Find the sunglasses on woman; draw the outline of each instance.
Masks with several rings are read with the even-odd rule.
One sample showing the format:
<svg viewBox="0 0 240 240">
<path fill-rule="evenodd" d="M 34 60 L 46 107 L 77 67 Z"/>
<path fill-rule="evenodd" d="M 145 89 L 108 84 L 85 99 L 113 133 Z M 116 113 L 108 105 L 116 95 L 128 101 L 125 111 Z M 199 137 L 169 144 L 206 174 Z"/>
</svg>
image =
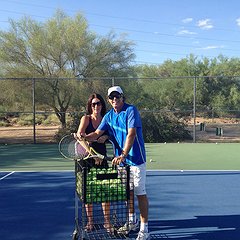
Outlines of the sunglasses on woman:
<svg viewBox="0 0 240 240">
<path fill-rule="evenodd" d="M 99 106 L 101 105 L 101 102 L 99 101 L 97 102 L 91 103 L 92 107 Z"/>
</svg>

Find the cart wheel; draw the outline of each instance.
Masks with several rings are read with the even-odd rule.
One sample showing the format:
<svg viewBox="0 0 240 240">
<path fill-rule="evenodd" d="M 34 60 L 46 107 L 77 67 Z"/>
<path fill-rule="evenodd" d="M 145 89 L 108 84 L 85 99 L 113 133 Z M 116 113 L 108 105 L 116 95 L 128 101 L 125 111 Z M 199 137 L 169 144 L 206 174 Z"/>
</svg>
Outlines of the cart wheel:
<svg viewBox="0 0 240 240">
<path fill-rule="evenodd" d="M 79 237 L 77 229 L 75 229 L 72 235 L 72 240 L 78 240 Z"/>
</svg>

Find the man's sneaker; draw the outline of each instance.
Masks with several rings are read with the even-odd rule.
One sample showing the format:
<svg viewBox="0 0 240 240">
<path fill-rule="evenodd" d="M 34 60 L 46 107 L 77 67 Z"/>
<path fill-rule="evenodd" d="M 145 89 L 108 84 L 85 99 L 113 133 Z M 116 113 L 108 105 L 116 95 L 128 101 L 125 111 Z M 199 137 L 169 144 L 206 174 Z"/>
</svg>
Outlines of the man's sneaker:
<svg viewBox="0 0 240 240">
<path fill-rule="evenodd" d="M 149 233 L 145 232 L 139 231 L 138 235 L 136 239 L 137 240 L 150 240 L 150 238 L 151 238 Z"/>
<path fill-rule="evenodd" d="M 136 231 L 138 228 L 139 226 L 138 219 L 135 223 L 131 222 L 127 222 L 121 227 L 117 230 L 118 234 L 127 234 L 131 231 Z"/>
</svg>

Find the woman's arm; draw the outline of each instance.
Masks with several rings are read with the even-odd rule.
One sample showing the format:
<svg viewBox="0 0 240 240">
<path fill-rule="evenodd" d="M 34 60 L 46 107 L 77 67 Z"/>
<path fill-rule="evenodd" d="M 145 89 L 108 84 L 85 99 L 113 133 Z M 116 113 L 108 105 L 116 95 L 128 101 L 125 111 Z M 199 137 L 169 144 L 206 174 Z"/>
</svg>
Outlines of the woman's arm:
<svg viewBox="0 0 240 240">
<path fill-rule="evenodd" d="M 77 137 L 79 137 L 79 138 L 84 135 L 86 135 L 86 129 L 89 123 L 89 117 L 90 116 L 86 115 L 81 118 L 77 133 Z"/>
</svg>

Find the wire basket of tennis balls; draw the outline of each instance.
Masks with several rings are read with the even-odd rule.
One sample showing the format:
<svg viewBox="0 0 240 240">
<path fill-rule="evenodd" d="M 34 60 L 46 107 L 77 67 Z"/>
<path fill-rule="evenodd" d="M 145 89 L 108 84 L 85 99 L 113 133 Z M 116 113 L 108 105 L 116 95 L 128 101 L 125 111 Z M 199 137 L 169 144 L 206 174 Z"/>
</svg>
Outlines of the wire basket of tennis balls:
<svg viewBox="0 0 240 240">
<path fill-rule="evenodd" d="M 83 198 L 85 203 L 97 203 L 106 202 L 119 201 L 123 201 L 127 199 L 126 185 L 124 183 L 123 175 L 119 176 L 117 169 L 107 168 L 101 168 L 103 169 L 95 168 L 91 168 L 86 175 L 86 181 L 84 181 L 80 175 L 78 177 L 82 179 L 77 180 L 77 188 L 80 189 L 76 191 L 79 193 L 82 193 L 82 186 L 83 182 L 87 185 L 83 188 L 83 190 L 85 193 Z"/>
</svg>

